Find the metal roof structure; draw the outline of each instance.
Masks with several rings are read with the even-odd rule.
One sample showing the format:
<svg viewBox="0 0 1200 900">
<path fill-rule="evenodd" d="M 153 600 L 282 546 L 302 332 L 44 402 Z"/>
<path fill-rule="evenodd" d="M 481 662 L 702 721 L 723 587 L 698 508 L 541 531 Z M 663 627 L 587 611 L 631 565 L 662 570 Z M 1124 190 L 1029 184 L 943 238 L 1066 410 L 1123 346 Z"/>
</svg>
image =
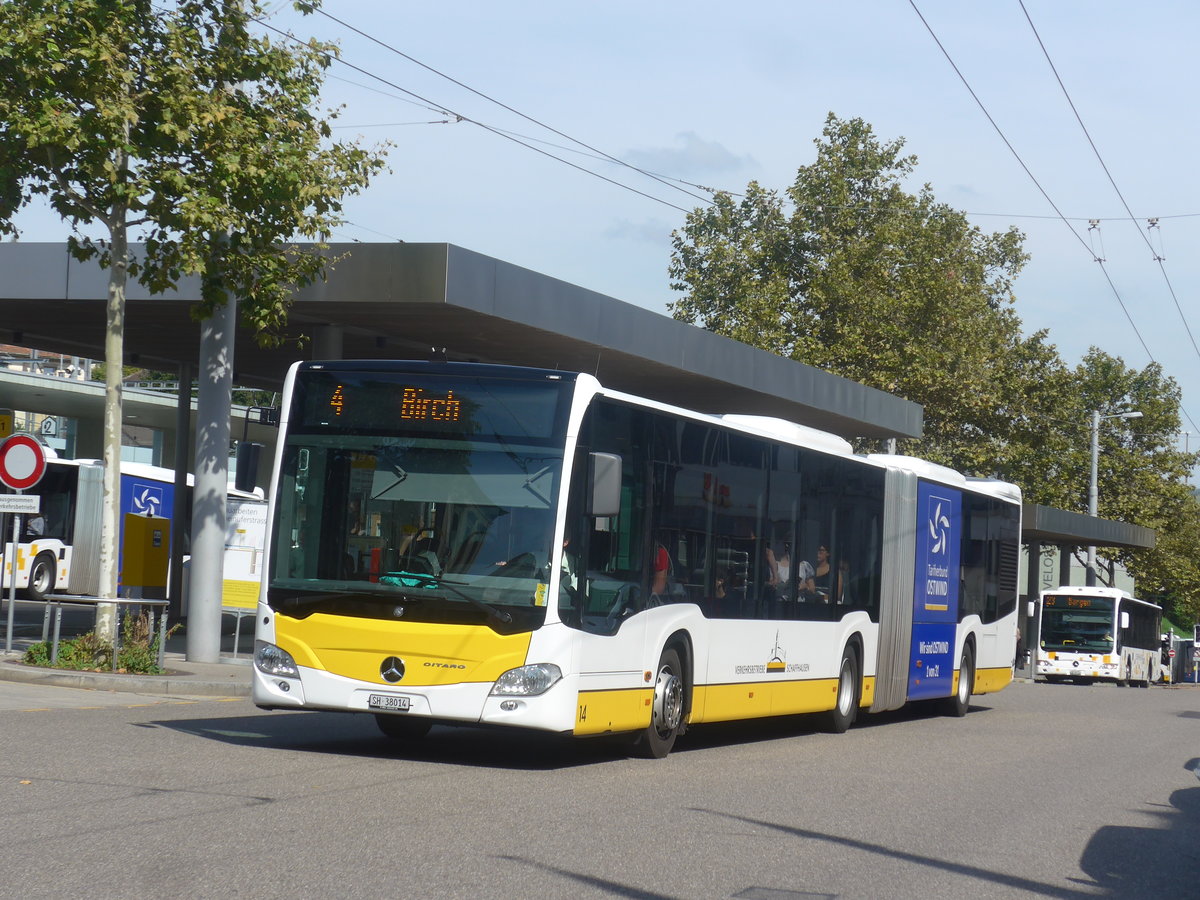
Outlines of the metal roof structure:
<svg viewBox="0 0 1200 900">
<path fill-rule="evenodd" d="M 1026 542 L 1037 541 L 1044 544 L 1115 547 L 1134 549 L 1152 549 L 1155 545 L 1155 532 L 1149 528 L 1035 504 L 1026 503 L 1023 508 L 1022 525 L 1022 539 Z"/>
<path fill-rule="evenodd" d="M 448 358 L 591 372 L 608 386 L 704 412 L 761 414 L 780 417 L 847 437 L 920 437 L 923 413 L 917 404 L 604 295 L 449 244 L 332 244 L 327 252 L 336 261 L 326 281 L 298 291 L 289 319 L 291 331 L 314 338 L 302 351 L 293 342 L 269 351 L 258 347 L 243 327 L 236 336 L 235 381 L 248 387 L 279 387 L 289 364 L 297 358 L 426 358 L 432 348 L 445 349 Z M 0 243 L 0 330 L 12 343 L 89 358 L 103 359 L 107 274 L 94 264 L 80 264 L 68 255 L 65 244 Z M 187 279 L 175 293 L 152 297 L 131 281 L 126 302 L 125 345 L 127 364 L 172 371 L 183 361 L 196 365 L 200 331 L 189 312 L 199 295 L 199 279 Z"/>
</svg>

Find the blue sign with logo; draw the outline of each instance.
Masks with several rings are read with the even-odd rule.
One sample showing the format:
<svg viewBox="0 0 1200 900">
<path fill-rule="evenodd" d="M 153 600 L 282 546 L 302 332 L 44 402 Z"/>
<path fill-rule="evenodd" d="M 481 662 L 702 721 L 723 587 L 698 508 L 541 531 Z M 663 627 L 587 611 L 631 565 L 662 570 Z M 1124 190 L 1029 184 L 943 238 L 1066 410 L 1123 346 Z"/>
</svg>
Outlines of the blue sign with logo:
<svg viewBox="0 0 1200 900">
<path fill-rule="evenodd" d="M 137 515 L 171 518 L 173 514 L 174 502 L 174 483 L 132 476 L 122 473 L 120 481 L 120 508 L 119 527 L 120 531 L 119 560 L 119 569 L 123 567 L 124 525 L 124 515 L 130 513 Z"/>
<path fill-rule="evenodd" d="M 121 512 L 147 516 L 170 517 L 172 511 L 171 502 L 173 498 L 174 485 L 163 482 L 150 480 L 123 475 L 121 481 Z"/>
<path fill-rule="evenodd" d="M 958 621 L 962 530 L 962 496 L 959 490 L 921 480 L 918 485 L 918 511 L 912 643 L 910 650 L 909 700 L 947 696 L 952 693 L 956 626 Z"/>
</svg>

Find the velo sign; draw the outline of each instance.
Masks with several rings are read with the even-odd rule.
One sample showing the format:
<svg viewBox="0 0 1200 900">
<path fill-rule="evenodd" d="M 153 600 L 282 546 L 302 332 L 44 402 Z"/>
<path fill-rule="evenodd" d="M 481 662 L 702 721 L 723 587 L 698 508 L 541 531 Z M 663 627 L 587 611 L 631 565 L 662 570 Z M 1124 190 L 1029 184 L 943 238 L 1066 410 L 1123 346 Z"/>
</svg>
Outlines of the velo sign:
<svg viewBox="0 0 1200 900">
<path fill-rule="evenodd" d="M 24 434 L 17 434 L 9 437 L 0 444 L 0 482 L 14 490 L 23 491 L 32 487 L 39 482 L 46 470 L 46 457 L 42 445 L 34 439 Z"/>
</svg>

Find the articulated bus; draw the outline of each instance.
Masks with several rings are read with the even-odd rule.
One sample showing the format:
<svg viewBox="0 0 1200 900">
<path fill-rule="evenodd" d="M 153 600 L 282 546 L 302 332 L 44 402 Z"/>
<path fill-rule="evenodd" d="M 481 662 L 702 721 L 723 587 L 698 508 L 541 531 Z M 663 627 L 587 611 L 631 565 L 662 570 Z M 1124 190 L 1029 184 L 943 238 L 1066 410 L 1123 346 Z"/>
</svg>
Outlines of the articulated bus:
<svg viewBox="0 0 1200 900">
<path fill-rule="evenodd" d="M 608 389 L 587 374 L 475 364 L 359 360 L 296 363 L 287 376 L 272 487 L 266 570 L 258 610 L 252 696 L 260 708 L 344 710 L 371 714 L 388 737 L 419 738 L 435 723 L 512 726 L 580 736 L 619 735 L 638 754 L 662 758 L 688 726 L 758 717 L 818 714 L 830 731 L 843 732 L 861 711 L 891 710 L 911 701 L 936 701 L 951 715 L 965 715 L 972 694 L 1000 690 L 1013 679 L 1021 502 L 1018 488 L 902 456 L 856 456 L 841 438 L 772 418 L 704 415 Z"/>
<path fill-rule="evenodd" d="M 103 462 L 95 459 L 62 459 L 50 457 L 43 478 L 27 492 L 40 496 L 40 513 L 36 516 L 23 516 L 15 554 L 11 553 L 12 527 L 8 516 L 0 517 L 0 587 L 7 599 L 13 577 L 12 556 L 15 561 L 16 591 L 26 599 L 40 601 L 53 593 L 95 597 L 99 593 L 100 577 L 99 559 L 103 494 Z M 125 515 L 172 517 L 175 505 L 175 471 L 142 463 L 121 462 L 118 547 L 124 547 Z M 226 551 L 226 588 L 244 567 L 245 549 L 229 547 Z M 230 503 L 265 506 L 262 496 L 231 489 L 228 498 Z M 185 515 L 190 516 L 190 487 L 193 477 L 188 474 L 189 495 L 184 499 Z M 256 571 L 254 575 L 242 575 L 242 579 L 260 577 Z M 260 556 L 261 543 L 254 555 Z"/>
<path fill-rule="evenodd" d="M 1076 683 L 1112 682 L 1146 687 L 1160 678 L 1161 632 L 1162 607 L 1133 597 L 1123 590 L 1105 587 L 1062 586 L 1041 592 L 1036 675 L 1050 682 L 1071 680 Z"/>
</svg>

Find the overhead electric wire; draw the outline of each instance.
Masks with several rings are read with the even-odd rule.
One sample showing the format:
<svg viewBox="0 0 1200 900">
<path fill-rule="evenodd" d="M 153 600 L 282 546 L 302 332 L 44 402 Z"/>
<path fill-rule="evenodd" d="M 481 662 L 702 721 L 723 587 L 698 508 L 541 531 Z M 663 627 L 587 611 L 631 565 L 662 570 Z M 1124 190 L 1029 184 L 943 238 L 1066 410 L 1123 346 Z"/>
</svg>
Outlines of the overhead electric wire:
<svg viewBox="0 0 1200 900">
<path fill-rule="evenodd" d="M 322 16 L 363 37 L 418 66 L 526 120 L 592 152 L 616 164 L 630 169 L 702 202 L 711 203 L 711 198 L 699 196 L 650 172 L 618 158 L 569 135 L 496 99 L 421 61 L 393 46 L 319 8 L 314 11 Z"/>
<path fill-rule="evenodd" d="M 331 53 L 329 58 L 350 69 L 417 99 L 423 103 L 435 106 L 442 112 L 455 116 L 460 120 L 473 124 L 489 132 L 563 164 L 613 185 L 686 214 L 691 211 L 594 171 L 571 162 L 511 136 L 495 128 L 438 103 L 345 60 Z M 259 19 L 259 25 L 296 43 L 302 43 L 292 35 Z"/>
<path fill-rule="evenodd" d="M 1099 264 L 1116 299 L 1147 356 L 1154 362 L 1155 358 L 1149 349 L 1125 303 L 1105 267 L 1103 260 L 1095 256 L 1091 248 L 1054 202 L 1013 146 L 980 99 L 946 49 L 913 0 L 909 0 L 910 5 L 991 125 L 1024 171 L 1061 220 L 1094 260 Z"/>
<path fill-rule="evenodd" d="M 1135 226 L 1159 267 L 1180 318 L 1195 352 L 1200 358 L 1200 349 L 1184 314 L 1173 286 L 1166 272 L 1163 256 L 1157 252 L 1151 243 L 1147 234 L 1143 232 L 1083 121 L 1041 37 L 1028 12 L 1023 0 L 1017 0 L 1027 21 L 1078 123 L 1104 172 L 1126 211 L 1129 219 Z"/>
</svg>

